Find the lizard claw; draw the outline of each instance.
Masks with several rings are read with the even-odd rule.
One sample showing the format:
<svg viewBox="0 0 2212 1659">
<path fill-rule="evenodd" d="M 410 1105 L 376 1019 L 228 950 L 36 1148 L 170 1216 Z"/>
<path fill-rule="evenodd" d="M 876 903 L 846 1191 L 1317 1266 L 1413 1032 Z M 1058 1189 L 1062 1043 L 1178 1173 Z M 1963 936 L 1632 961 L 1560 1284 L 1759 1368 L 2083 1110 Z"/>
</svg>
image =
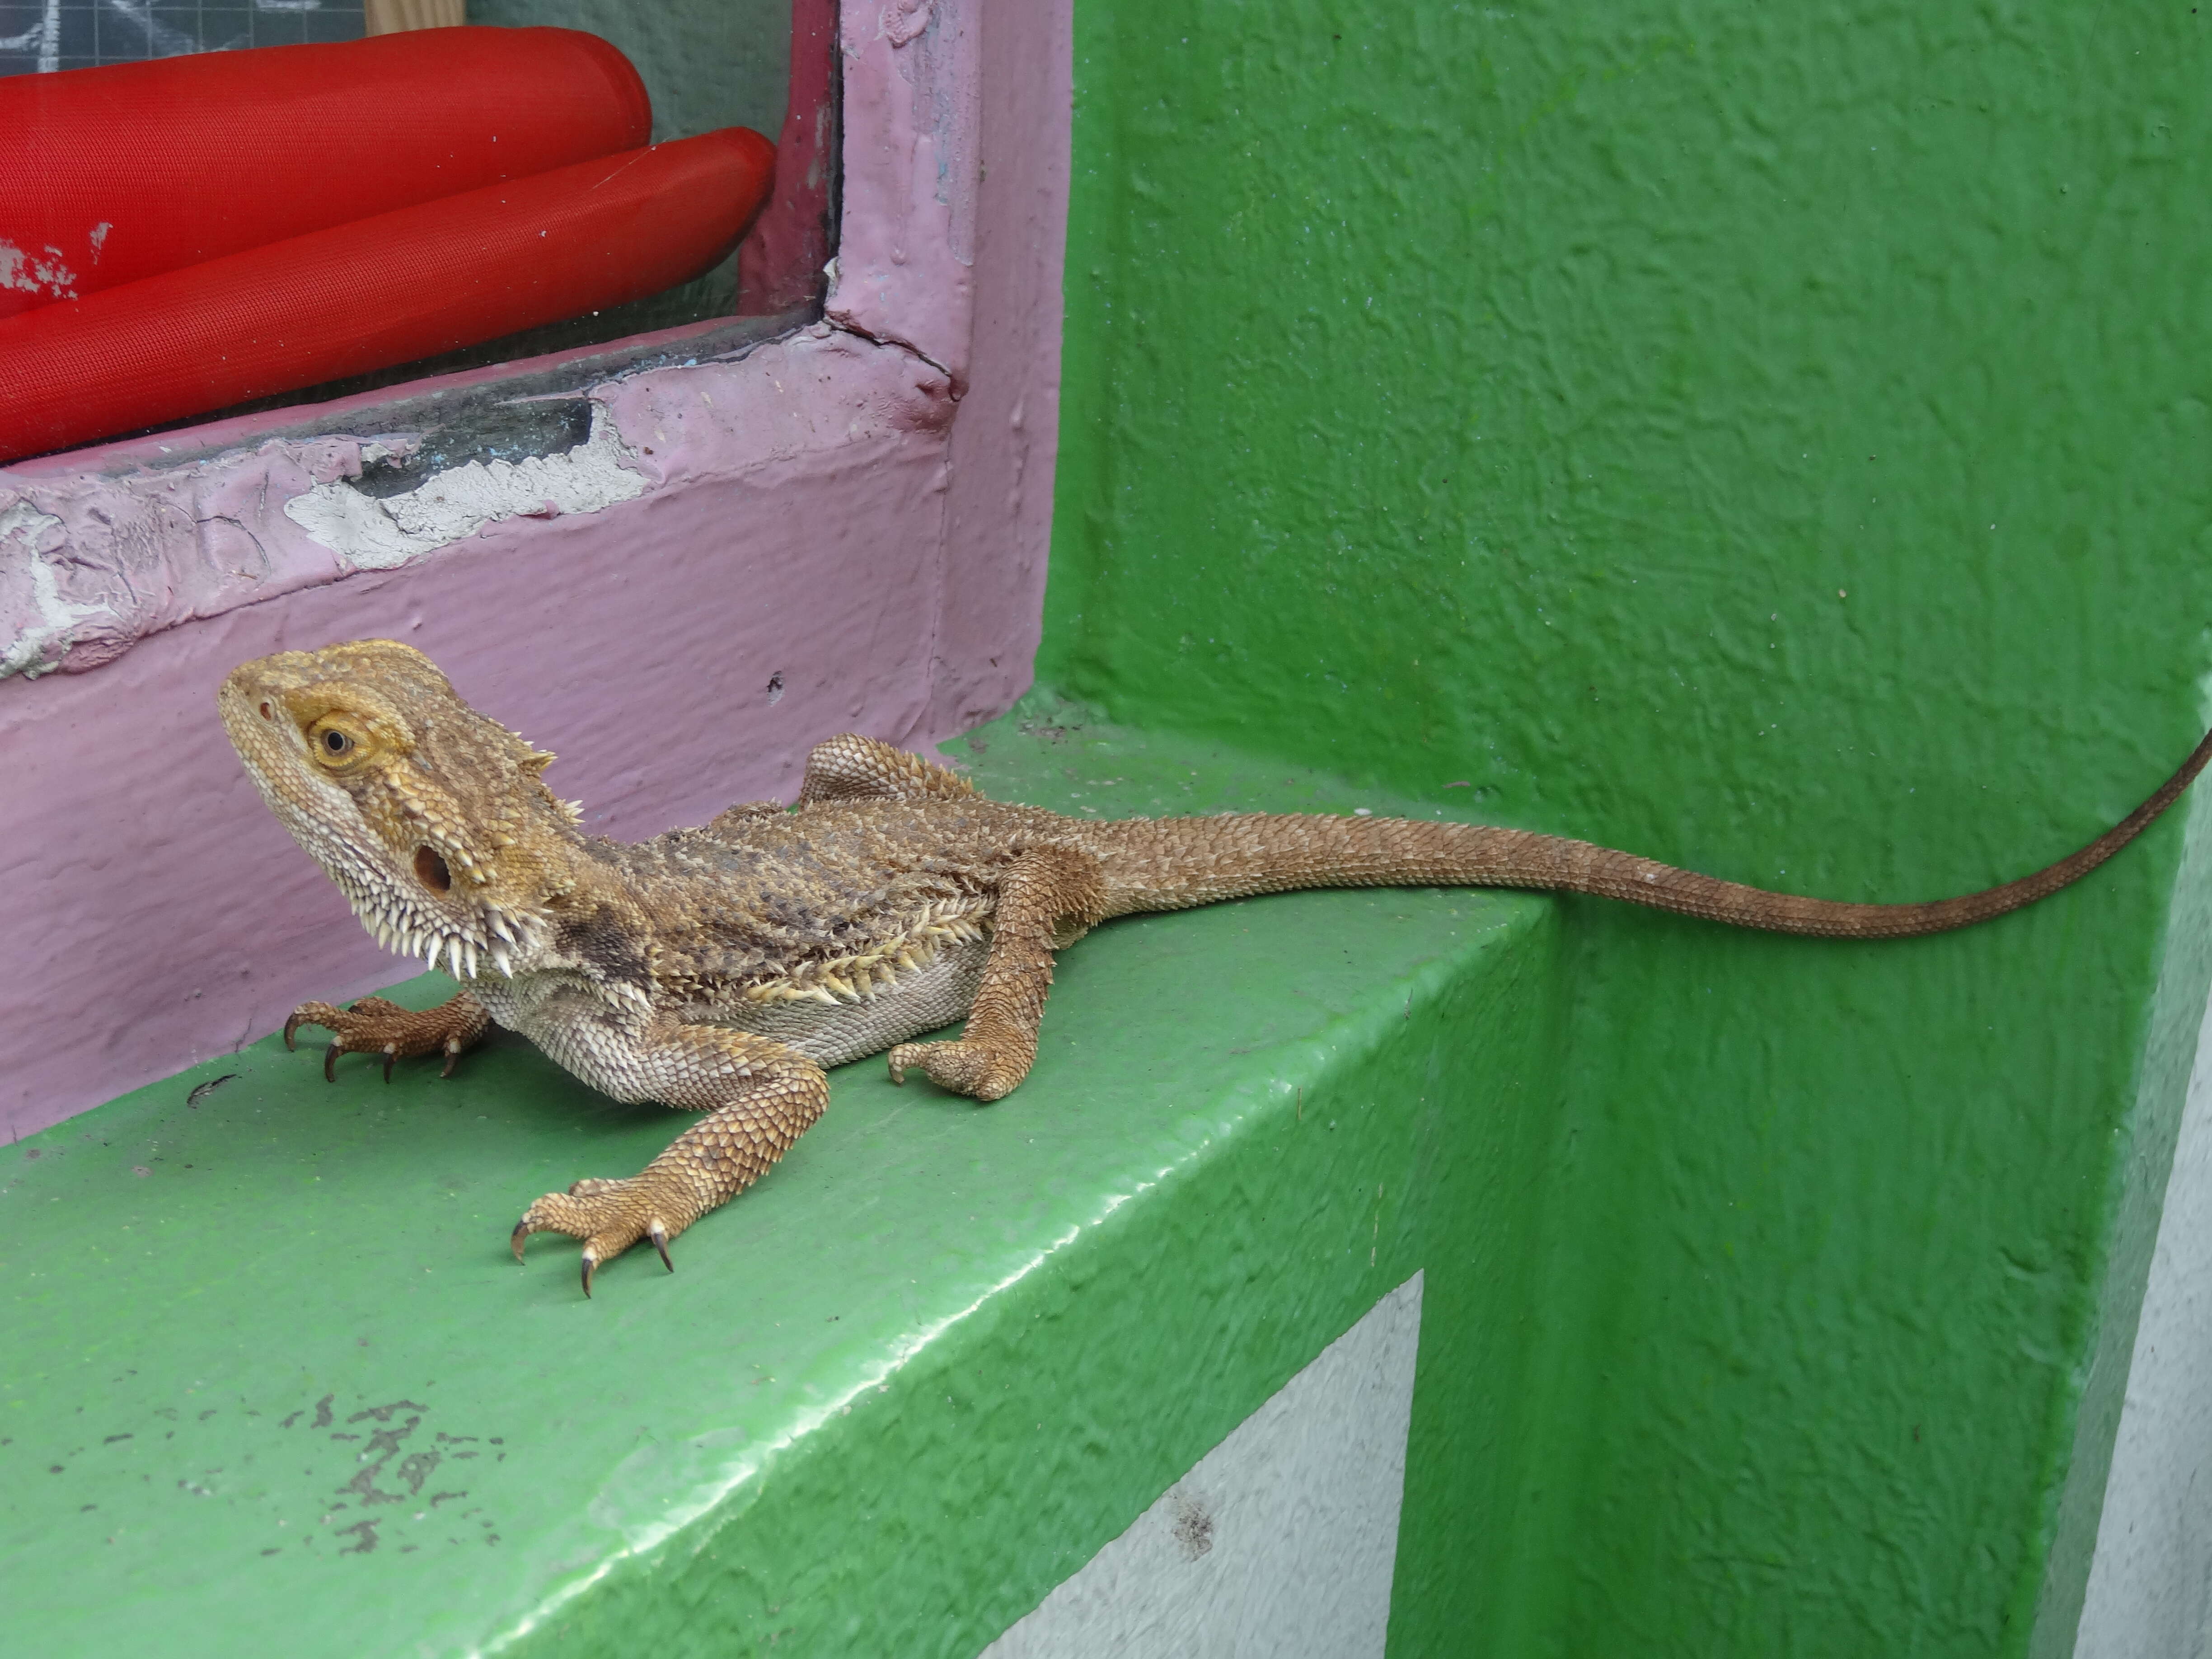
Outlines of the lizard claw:
<svg viewBox="0 0 2212 1659">
<path fill-rule="evenodd" d="M 580 1283 L 588 1297 L 597 1270 L 641 1240 L 650 1239 L 669 1272 L 674 1270 L 667 1243 L 684 1230 L 683 1192 L 672 1185 L 665 1190 L 661 1182 L 649 1174 L 626 1180 L 591 1179 L 576 1182 L 568 1192 L 545 1194 L 532 1204 L 511 1233 L 510 1243 L 517 1260 L 522 1260 L 526 1239 L 535 1232 L 555 1231 L 581 1240 Z"/>
</svg>

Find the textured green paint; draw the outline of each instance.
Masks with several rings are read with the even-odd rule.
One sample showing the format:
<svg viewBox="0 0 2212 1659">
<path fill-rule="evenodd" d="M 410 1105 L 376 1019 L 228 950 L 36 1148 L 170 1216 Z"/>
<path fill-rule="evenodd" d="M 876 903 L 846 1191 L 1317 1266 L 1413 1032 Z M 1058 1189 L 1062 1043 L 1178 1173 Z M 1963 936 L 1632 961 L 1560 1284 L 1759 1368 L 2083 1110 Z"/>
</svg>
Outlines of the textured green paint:
<svg viewBox="0 0 2212 1659">
<path fill-rule="evenodd" d="M 1043 677 L 1146 728 L 1210 734 L 1509 822 L 1578 834 L 1727 876 L 1844 898 L 1926 898 L 2021 873 L 2073 847 L 2148 793 L 2197 735 L 2212 605 L 2206 62 L 2211 19 L 2181 7 L 1332 4 L 1078 0 L 1076 131 L 1058 509 Z M 1581 901 L 1560 903 L 1568 997 L 1556 1138 L 1515 1181 L 1543 1194 L 1523 1416 L 1462 1508 L 1462 1577 L 1396 1597 L 1393 1643 L 1401 1653 L 2064 1653 L 2070 1646 L 2160 1195 L 2208 971 L 2193 818 L 2044 908 L 1960 938 L 1873 948 L 1755 939 Z M 1409 1539 L 1449 1525 L 1409 1510 Z"/>
<path fill-rule="evenodd" d="M 0 1557 L 9 1653 L 342 1656 L 503 1650 L 529 1655 L 971 1655 L 1041 1599 L 1388 1289 L 1426 1272 L 1409 1502 L 1448 1522 L 1402 1546 L 1401 1583 L 1451 1577 L 1468 1531 L 1503 1509 L 1534 1310 L 1539 1196 L 1526 1177 L 1554 1134 L 1561 928 L 1542 901 L 1506 895 L 1387 892 L 1304 895 L 1108 926 L 1063 956 L 1037 1068 L 1018 1093 L 991 1109 L 886 1079 L 878 1061 L 839 1073 L 829 1115 L 762 1185 L 678 1241 L 672 1279 L 647 1252 L 604 1268 L 594 1301 L 577 1294 L 574 1248 L 540 1239 L 523 1269 L 507 1257 L 506 1230 L 529 1197 L 582 1175 L 634 1170 L 670 1138 L 677 1119 L 598 1098 L 512 1038 L 470 1056 L 452 1082 L 416 1063 L 385 1085 L 357 1058 L 325 1086 L 317 1056 L 266 1040 L 0 1152 Z M 1304 770 L 1081 724 L 1074 710 L 1037 699 L 976 744 L 976 774 L 994 793 L 1082 812 L 1394 805 Z M 418 1006 L 450 988 L 431 977 L 402 992 Z"/>
</svg>

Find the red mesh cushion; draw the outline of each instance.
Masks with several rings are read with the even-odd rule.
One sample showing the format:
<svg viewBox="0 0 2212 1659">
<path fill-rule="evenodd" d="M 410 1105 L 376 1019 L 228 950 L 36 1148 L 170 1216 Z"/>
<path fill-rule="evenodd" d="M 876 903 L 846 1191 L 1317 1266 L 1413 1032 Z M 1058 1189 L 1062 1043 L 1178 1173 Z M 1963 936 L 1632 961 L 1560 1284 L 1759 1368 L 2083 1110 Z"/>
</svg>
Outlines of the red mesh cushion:
<svg viewBox="0 0 2212 1659">
<path fill-rule="evenodd" d="M 650 137 L 649 99 L 634 69 L 616 49 L 592 34 L 559 28 L 460 27 L 398 33 L 351 42 L 206 53 L 122 65 L 0 78 L 0 317 L 349 221 L 641 145 Z"/>
<path fill-rule="evenodd" d="M 775 150 L 760 134 L 736 127 L 538 174 L 307 234 L 0 320 L 0 461 L 66 447 L 459 347 L 653 293 L 696 275 L 728 253 L 770 185 Z"/>
</svg>

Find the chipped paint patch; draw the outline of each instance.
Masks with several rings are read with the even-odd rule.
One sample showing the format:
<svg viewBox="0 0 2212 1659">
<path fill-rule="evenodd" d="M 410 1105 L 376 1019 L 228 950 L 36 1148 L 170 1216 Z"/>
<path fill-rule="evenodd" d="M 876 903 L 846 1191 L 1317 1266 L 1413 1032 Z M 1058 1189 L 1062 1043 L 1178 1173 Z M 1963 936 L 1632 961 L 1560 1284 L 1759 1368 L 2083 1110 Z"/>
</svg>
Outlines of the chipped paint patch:
<svg viewBox="0 0 2212 1659">
<path fill-rule="evenodd" d="M 7 574 L 19 569 L 27 580 L 30 612 L 37 620 L 25 623 L 0 654 L 0 678 L 20 673 L 30 678 L 51 671 L 58 662 L 46 659 L 47 647 L 86 618 L 100 614 L 101 607 L 76 604 L 63 598 L 55 570 L 40 555 L 40 543 L 48 532 L 62 529 L 62 520 L 20 501 L 0 511 L 0 546 L 15 541 L 24 555 L 20 565 L 9 560 Z"/>
<path fill-rule="evenodd" d="M 549 518 L 595 511 L 643 495 L 651 481 L 628 465 L 633 459 L 604 406 L 597 406 L 587 441 L 562 453 L 509 461 L 473 462 L 433 474 L 414 490 L 381 499 L 368 495 L 345 480 L 325 483 L 283 503 L 283 512 L 314 540 L 359 569 L 395 568 L 511 517 Z"/>
<path fill-rule="evenodd" d="M 367 465 L 416 456 L 422 437 L 405 433 L 278 440 L 170 466 L 98 453 L 84 458 L 105 469 L 68 471 L 63 459 L 0 470 L 0 513 L 18 507 L 59 524 L 38 532 L 52 569 L 33 574 L 31 544 L 19 534 L 0 538 L 0 676 L 95 669 L 161 629 L 362 574 L 415 565 L 453 544 L 529 534 L 536 521 L 578 516 L 707 478 L 755 478 L 879 463 L 836 458 L 842 446 L 943 430 L 954 407 L 945 377 L 910 356 L 827 328 L 764 345 L 739 361 L 645 372 L 600 387 L 585 440 L 550 455 L 465 462 L 398 481 L 382 468 L 384 489 L 357 486 Z"/>
<path fill-rule="evenodd" d="M 275 510 L 284 498 L 361 469 L 359 440 L 321 439 L 305 443 L 271 441 L 260 448 L 173 470 L 40 477 L 29 469 L 0 471 L 0 678 L 83 670 L 112 659 L 149 633 L 283 592 L 336 580 L 348 569 Z"/>
</svg>

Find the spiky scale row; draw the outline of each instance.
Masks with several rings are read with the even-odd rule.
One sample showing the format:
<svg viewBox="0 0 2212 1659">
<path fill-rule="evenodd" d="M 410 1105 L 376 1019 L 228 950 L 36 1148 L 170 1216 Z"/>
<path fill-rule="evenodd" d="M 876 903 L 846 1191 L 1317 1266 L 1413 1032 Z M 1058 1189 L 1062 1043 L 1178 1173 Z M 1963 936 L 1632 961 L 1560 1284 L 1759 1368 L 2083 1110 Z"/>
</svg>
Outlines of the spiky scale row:
<svg viewBox="0 0 2212 1659">
<path fill-rule="evenodd" d="M 775 976 L 744 985 L 738 993 L 744 1000 L 760 1003 L 810 1000 L 832 1006 L 857 1004 L 896 988 L 903 975 L 921 972 L 945 946 L 980 941 L 988 932 L 971 900 L 963 908 L 950 901 L 924 904 L 905 925 L 864 951 L 818 960 L 804 961 Z"/>
</svg>

